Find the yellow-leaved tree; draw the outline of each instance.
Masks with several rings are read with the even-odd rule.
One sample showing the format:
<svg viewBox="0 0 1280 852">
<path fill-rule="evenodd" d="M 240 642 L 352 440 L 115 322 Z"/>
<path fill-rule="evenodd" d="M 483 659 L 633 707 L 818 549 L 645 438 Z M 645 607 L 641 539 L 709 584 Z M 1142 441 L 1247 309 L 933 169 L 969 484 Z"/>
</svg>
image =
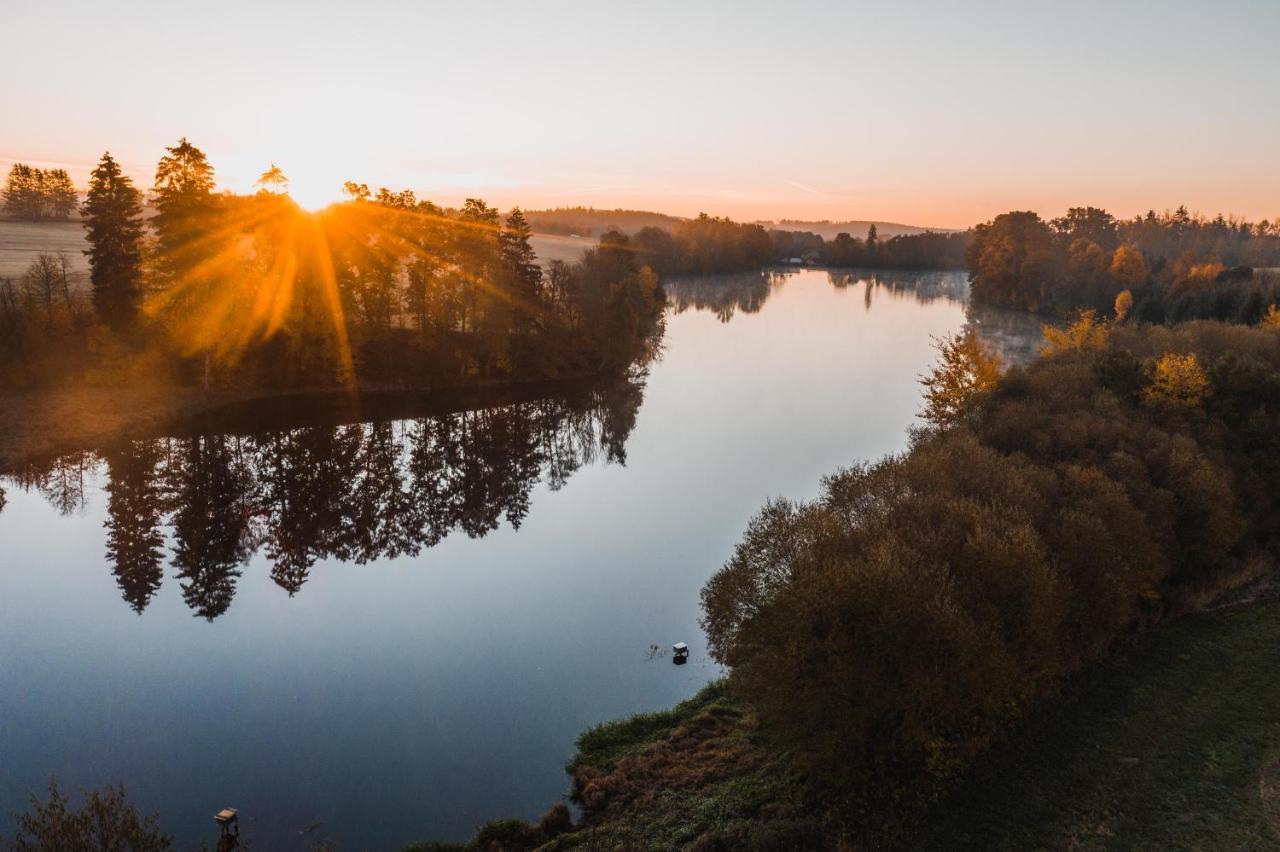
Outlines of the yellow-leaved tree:
<svg viewBox="0 0 1280 852">
<path fill-rule="evenodd" d="M 1117 248 L 1112 257 L 1110 268 L 1111 276 L 1117 284 L 1126 289 L 1131 289 L 1142 285 L 1146 281 L 1148 270 L 1141 252 L 1131 246 L 1123 245 Z"/>
<path fill-rule="evenodd" d="M 1144 400 L 1149 404 L 1188 409 L 1199 407 L 1211 389 L 1207 375 L 1194 354 L 1167 353 L 1156 362 L 1150 383 L 1143 393 Z"/>
<path fill-rule="evenodd" d="M 1266 315 L 1262 318 L 1261 323 L 1264 327 L 1275 328 L 1280 328 L 1280 309 L 1278 309 L 1276 304 L 1271 304 L 1268 309 Z"/>
<path fill-rule="evenodd" d="M 1083 310 L 1077 316 L 1076 320 L 1065 328 L 1058 328 L 1048 325 L 1042 326 L 1046 344 L 1041 352 L 1048 357 L 1070 351 L 1087 351 L 1100 350 L 1106 346 L 1109 334 L 1106 323 L 1099 320 L 1094 310 Z"/>
<path fill-rule="evenodd" d="M 1117 295 L 1114 304 L 1114 311 L 1116 322 L 1123 322 L 1127 317 L 1132 309 L 1134 299 L 1131 291 L 1127 289 Z"/>
<path fill-rule="evenodd" d="M 921 418 L 937 426 L 945 426 L 959 422 L 972 412 L 981 401 L 995 389 L 1002 371 L 1002 362 L 998 354 L 987 347 L 972 328 L 952 336 L 935 340 L 935 346 L 939 353 L 939 362 L 929 374 L 921 378 L 926 404 Z"/>
</svg>

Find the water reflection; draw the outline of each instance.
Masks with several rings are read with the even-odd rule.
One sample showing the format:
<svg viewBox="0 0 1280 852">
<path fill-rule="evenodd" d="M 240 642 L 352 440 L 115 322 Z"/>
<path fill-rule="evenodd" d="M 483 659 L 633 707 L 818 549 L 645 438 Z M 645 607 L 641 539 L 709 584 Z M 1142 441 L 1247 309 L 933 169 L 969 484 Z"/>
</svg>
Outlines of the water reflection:
<svg viewBox="0 0 1280 852">
<path fill-rule="evenodd" d="M 669 283 L 671 307 L 663 356 L 640 383 L 534 402 L 535 389 L 511 396 L 463 395 L 448 401 L 466 414 L 443 414 L 409 395 L 334 411 L 333 400 L 246 409 L 183 425 L 168 438 L 99 449 L 1 480 L 9 502 L 0 519 L 0 832 L 53 772 L 76 789 L 121 782 L 189 848 L 210 839 L 212 811 L 227 804 L 239 808 L 258 849 L 297 850 L 316 821 L 344 849 L 397 849 L 424 837 L 471 838 L 480 822 L 513 814 L 534 820 L 566 790 L 562 767 L 581 731 L 608 719 L 672 707 L 716 676 L 699 625 L 698 593 L 766 499 L 812 499 L 825 473 L 902 449 L 921 406 L 918 378 L 936 357 L 929 340 L 974 324 L 1005 337 L 1001 314 L 965 308 L 962 275 L 801 271 Z M 689 643 L 688 664 L 672 663 L 674 642 Z M 1038 319 L 1006 314 L 1026 326 L 1039 339 Z"/>
<path fill-rule="evenodd" d="M 729 322 L 737 312 L 754 314 L 760 311 L 775 288 L 782 285 L 793 273 L 789 271 L 763 270 L 753 272 L 707 276 L 673 276 L 663 279 L 663 288 L 672 311 L 678 315 L 689 310 L 713 312 L 721 322 Z"/>
<path fill-rule="evenodd" d="M 969 301 L 969 281 L 966 273 L 957 271 L 857 270 L 827 270 L 822 273 L 836 291 L 862 290 L 864 310 L 870 311 L 877 299 L 906 300 L 925 305 L 941 300 L 965 304 L 965 328 L 971 328 L 1009 364 L 1023 364 L 1035 357 L 1043 344 L 1041 329 L 1046 319 L 1036 315 Z M 781 268 L 747 273 L 711 276 L 676 276 L 664 279 L 663 285 L 672 312 L 679 314 L 691 310 L 712 312 L 721 322 L 728 323 L 738 314 L 758 314 L 772 296 L 803 270 Z"/>
<path fill-rule="evenodd" d="M 101 476 L 107 502 L 105 556 L 126 604 L 141 614 L 162 587 L 166 555 L 187 606 L 198 616 L 212 621 L 230 608 L 243 567 L 256 552 L 267 556 L 273 581 L 292 596 L 301 590 L 318 560 L 329 559 L 364 564 L 378 559 L 417 555 L 457 529 L 476 539 L 499 527 L 504 520 L 517 529 L 528 513 L 532 488 L 543 480 L 556 491 L 582 466 L 598 459 L 622 465 L 643 392 L 642 379 L 633 379 L 577 395 L 402 421 L 304 427 L 255 435 L 215 434 L 130 442 L 103 452 L 68 455 L 10 478 L 11 485 L 39 493 L 64 516 L 81 512 L 86 506 L 86 481 Z"/>
</svg>

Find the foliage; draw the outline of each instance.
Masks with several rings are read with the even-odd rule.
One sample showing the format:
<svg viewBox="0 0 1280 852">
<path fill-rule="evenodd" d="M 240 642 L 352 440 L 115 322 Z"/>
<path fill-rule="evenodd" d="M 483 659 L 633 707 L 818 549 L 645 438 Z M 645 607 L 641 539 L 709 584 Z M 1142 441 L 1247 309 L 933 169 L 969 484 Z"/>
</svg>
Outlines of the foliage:
<svg viewBox="0 0 1280 852">
<path fill-rule="evenodd" d="M 78 197 L 70 178 L 64 169 L 43 170 L 23 163 L 15 163 L 8 174 L 3 194 L 5 212 L 14 218 L 29 220 L 66 220 L 75 210 Z"/>
<path fill-rule="evenodd" d="M 1145 322 L 1174 322 L 1192 319 L 1216 319 L 1247 324 L 1259 323 L 1268 304 L 1280 295 L 1280 280 L 1253 268 L 1280 266 L 1280 229 L 1270 222 L 1253 223 L 1219 216 L 1213 219 L 1192 216 L 1184 209 L 1119 221 L 1097 208 L 1072 208 L 1066 216 L 1047 224 L 1030 212 L 1007 213 L 976 227 L 965 265 L 972 277 L 975 300 L 1044 312 L 1063 313 L 1086 309 L 1106 312 L 1119 309 L 1116 299 L 1127 290 L 1131 296 L 1125 316 Z"/>
<path fill-rule="evenodd" d="M 95 312 L 106 322 L 117 328 L 128 328 L 135 320 L 140 300 L 144 232 L 141 220 L 141 195 L 128 177 L 124 176 L 117 162 L 106 152 L 92 174 L 82 214 L 90 247 L 86 252 L 89 262 Z"/>
<path fill-rule="evenodd" d="M 641 260 L 659 274 L 676 273 L 714 274 L 754 270 L 768 264 L 773 256 L 773 248 L 768 234 L 761 225 L 737 223 L 727 218 L 709 216 L 705 212 L 694 219 L 677 221 L 667 230 L 652 226 L 643 228 L 635 234 L 635 246 Z"/>
<path fill-rule="evenodd" d="M 909 453 L 829 476 L 816 502 L 770 502 L 751 524 L 731 559 L 703 590 L 704 623 L 713 657 L 733 669 L 728 688 L 757 712 L 773 748 L 791 756 L 794 767 L 841 790 L 843 812 L 856 836 L 889 838 L 997 737 L 1058 686 L 1066 675 L 1096 661 L 1129 629 L 1198 605 L 1260 552 L 1273 550 L 1279 528 L 1280 465 L 1275 462 L 1280 421 L 1280 342 L 1267 330 L 1202 323 L 1173 329 L 1120 326 L 1103 338 L 1081 333 L 1083 342 L 1009 372 L 961 424 L 917 433 Z M 1144 404 L 1154 396 L 1198 400 L 1199 408 Z"/>
<path fill-rule="evenodd" d="M 178 381 L 205 387 L 311 388 L 460 385 L 480 382 L 529 381 L 627 372 L 653 355 L 661 330 L 664 301 L 653 272 L 637 261 L 630 237 L 609 234 L 577 264 L 559 264 L 555 276 L 545 276 L 531 246 L 529 223 L 517 208 L 505 217 L 477 198 L 451 213 L 406 191 L 347 183 L 350 201 L 313 214 L 303 211 L 288 197 L 285 173 L 273 165 L 260 180 L 263 191 L 247 196 L 215 193 L 215 172 L 205 153 L 185 138 L 167 149 L 157 166 L 152 196 L 156 214 L 143 228 L 136 191 L 108 154 L 97 167 L 86 207 L 95 311 L 81 311 L 71 298 L 55 304 L 61 281 L 58 290 L 0 282 L 0 331 L 13 331 L 0 342 L 0 381 L 28 385 L 137 372 L 129 367 L 153 359 Z M 124 346 L 103 346 L 126 364 L 95 361 L 90 342 L 100 338 L 99 323 Z M 75 310 L 76 324 L 54 316 Z"/>
<path fill-rule="evenodd" d="M 1186 617 L 1121 648 L 1116 658 L 1074 680 L 1061 696 L 1036 713 L 1023 728 L 980 760 L 969 777 L 922 820 L 902 848 L 923 850 L 1124 849 L 1275 850 L 1280 844 L 1259 800 L 1260 777 L 1267 783 L 1268 764 L 1280 751 L 1280 722 L 1273 711 L 1280 699 L 1276 649 L 1280 646 L 1280 603 L 1271 591 L 1262 602 Z"/>
<path fill-rule="evenodd" d="M 873 224 L 865 240 L 858 239 L 845 232 L 838 233 L 831 241 L 824 241 L 820 235 L 804 232 L 770 231 L 775 255 L 781 262 L 793 257 L 813 257 L 824 266 L 894 269 L 946 269 L 962 267 L 965 252 L 971 237 L 968 232 L 952 233 L 927 232 L 916 234 L 900 234 L 883 241 L 872 235 Z"/>
<path fill-rule="evenodd" d="M 929 423 L 939 426 L 960 422 L 973 412 L 983 399 L 995 389 L 1002 369 L 999 355 L 987 347 L 972 328 L 948 338 L 936 340 L 935 345 L 939 353 L 939 364 L 921 382 L 924 387 L 925 410 L 921 416 Z"/>
<path fill-rule="evenodd" d="M 1106 345 L 1108 337 L 1108 329 L 1105 323 L 1100 322 L 1094 310 L 1081 310 L 1077 316 L 1076 320 L 1064 329 L 1046 324 L 1041 328 L 1045 341 L 1044 354 L 1053 355 L 1071 351 L 1095 351 L 1103 349 Z"/>
<path fill-rule="evenodd" d="M 1133 296 L 1131 291 L 1127 289 L 1118 294 L 1113 304 L 1113 310 L 1115 317 L 1118 322 L 1122 322 L 1128 317 L 1133 305 Z"/>
<path fill-rule="evenodd" d="M 1128 289 L 1138 287 L 1145 283 L 1148 275 L 1146 264 L 1140 251 L 1130 246 L 1125 245 L 1115 249 L 1109 268 L 1109 273 L 1118 286 Z"/>
<path fill-rule="evenodd" d="M 50 782 L 47 801 L 32 797 L 30 810 L 18 817 L 16 836 L 6 844 L 0 839 L 5 848 L 17 852 L 165 852 L 174 848 L 172 837 L 161 830 L 156 816 L 143 816 L 127 798 L 123 786 L 90 791 L 79 808 L 71 808 L 69 796 L 54 782 Z"/>
<path fill-rule="evenodd" d="M 991 222 L 977 226 L 974 230 L 974 238 L 966 253 L 966 265 L 972 280 L 972 297 L 978 301 L 1007 305 L 1034 311 L 1049 309 L 1052 305 L 1051 295 L 1059 279 L 1061 266 L 1052 229 L 1032 211 L 1018 211 L 999 215 Z"/>
<path fill-rule="evenodd" d="M 1210 391 L 1209 380 L 1194 353 L 1183 354 L 1167 353 L 1155 362 L 1150 382 L 1144 392 L 1144 401 L 1154 405 L 1164 405 L 1185 408 L 1198 408 Z"/>
</svg>

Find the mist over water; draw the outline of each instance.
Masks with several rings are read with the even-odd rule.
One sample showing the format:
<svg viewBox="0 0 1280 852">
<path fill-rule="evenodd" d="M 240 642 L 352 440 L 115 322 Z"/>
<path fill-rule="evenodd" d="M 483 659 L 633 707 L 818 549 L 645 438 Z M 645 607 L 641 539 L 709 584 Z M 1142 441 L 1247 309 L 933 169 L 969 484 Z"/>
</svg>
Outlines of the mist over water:
<svg viewBox="0 0 1280 852">
<path fill-rule="evenodd" d="M 698 626 L 698 590 L 731 552 L 751 515 L 770 497 L 812 498 L 823 474 L 903 448 L 920 406 L 918 378 L 933 362 L 932 339 L 972 325 L 1010 361 L 1029 358 L 1041 339 L 1036 317 L 969 306 L 964 274 L 798 271 L 664 281 L 670 303 L 664 353 L 645 378 L 568 397 L 410 420 L 158 439 L 91 452 L 1 482 L 9 497 L 0 519 L 0 833 L 52 775 L 72 790 L 123 781 L 143 811 L 155 810 L 183 845 L 214 838 L 212 814 L 224 805 L 240 808 L 245 834 L 260 848 L 291 849 L 331 837 L 344 848 L 386 849 L 428 837 L 462 838 L 489 818 L 538 815 L 568 790 L 562 767 L 582 729 L 611 718 L 668 707 L 717 677 Z M 680 668 L 650 649 L 687 641 L 691 663 Z"/>
</svg>

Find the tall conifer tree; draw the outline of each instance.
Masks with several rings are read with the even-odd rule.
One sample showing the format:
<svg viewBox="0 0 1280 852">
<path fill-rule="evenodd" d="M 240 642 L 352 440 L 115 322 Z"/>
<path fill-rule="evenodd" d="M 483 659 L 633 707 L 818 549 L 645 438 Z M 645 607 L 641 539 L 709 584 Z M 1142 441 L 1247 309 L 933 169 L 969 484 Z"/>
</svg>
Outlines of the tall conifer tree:
<svg viewBox="0 0 1280 852">
<path fill-rule="evenodd" d="M 123 174 L 117 162 L 106 152 L 92 173 L 87 198 L 82 210 L 89 248 L 85 252 L 89 259 L 94 308 L 102 319 L 117 328 L 127 327 L 136 316 L 140 291 L 143 232 L 141 220 L 141 195 L 129 178 Z"/>
</svg>

